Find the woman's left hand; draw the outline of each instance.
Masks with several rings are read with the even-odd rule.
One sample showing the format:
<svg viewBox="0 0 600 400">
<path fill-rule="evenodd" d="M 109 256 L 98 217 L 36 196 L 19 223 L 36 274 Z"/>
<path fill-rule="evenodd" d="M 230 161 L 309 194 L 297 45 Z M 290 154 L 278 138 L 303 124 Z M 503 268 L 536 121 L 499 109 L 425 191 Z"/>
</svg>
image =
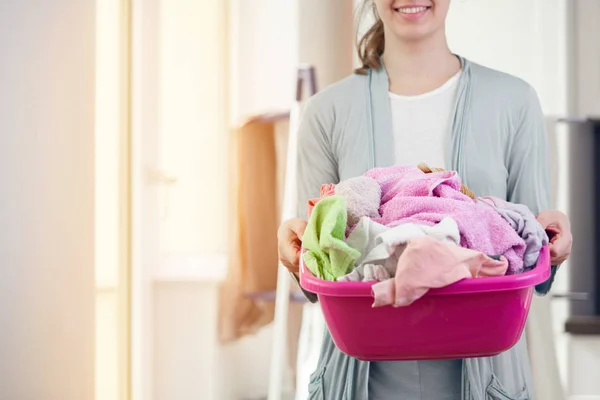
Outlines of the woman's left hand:
<svg viewBox="0 0 600 400">
<path fill-rule="evenodd" d="M 550 251 L 552 265 L 559 265 L 566 261 L 571 252 L 572 242 L 572 237 L 570 225 L 570 222 L 567 216 L 561 212 L 556 210 L 545 210 L 538 215 L 537 219 L 549 235 L 550 239 L 549 247 Z"/>
</svg>

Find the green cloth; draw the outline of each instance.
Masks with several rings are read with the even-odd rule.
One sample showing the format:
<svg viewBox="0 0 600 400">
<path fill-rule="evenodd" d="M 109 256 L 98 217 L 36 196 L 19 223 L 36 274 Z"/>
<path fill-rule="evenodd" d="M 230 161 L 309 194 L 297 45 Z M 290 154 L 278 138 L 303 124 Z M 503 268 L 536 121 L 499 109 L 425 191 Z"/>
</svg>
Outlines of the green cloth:
<svg viewBox="0 0 600 400">
<path fill-rule="evenodd" d="M 334 281 L 339 277 L 347 274 L 353 269 L 357 260 L 360 256 L 360 252 L 346 244 L 345 237 L 347 218 L 346 200 L 342 196 L 332 195 L 318 201 L 313 210 L 302 238 L 303 248 L 308 251 L 302 255 L 306 266 L 315 276 L 328 281 Z"/>
</svg>

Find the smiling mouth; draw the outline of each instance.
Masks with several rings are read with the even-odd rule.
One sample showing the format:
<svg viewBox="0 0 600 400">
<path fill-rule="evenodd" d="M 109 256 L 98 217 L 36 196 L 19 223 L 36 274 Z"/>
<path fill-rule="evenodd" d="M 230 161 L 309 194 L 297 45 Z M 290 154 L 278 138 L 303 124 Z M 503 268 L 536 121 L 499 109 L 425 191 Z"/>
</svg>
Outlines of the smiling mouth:
<svg viewBox="0 0 600 400">
<path fill-rule="evenodd" d="M 426 11 L 431 7 L 425 6 L 413 6 L 409 7 L 402 7 L 394 8 L 395 11 L 400 13 L 403 14 L 418 14 Z"/>
</svg>

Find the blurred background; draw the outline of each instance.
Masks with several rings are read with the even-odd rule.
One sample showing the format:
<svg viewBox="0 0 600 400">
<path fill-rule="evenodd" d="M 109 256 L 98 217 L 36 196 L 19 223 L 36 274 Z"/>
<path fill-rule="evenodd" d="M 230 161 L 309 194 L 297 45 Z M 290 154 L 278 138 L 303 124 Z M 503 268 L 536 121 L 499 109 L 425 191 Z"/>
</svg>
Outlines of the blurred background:
<svg viewBox="0 0 600 400">
<path fill-rule="evenodd" d="M 298 382 L 305 382 L 314 362 L 315 346 L 308 317 L 314 313 L 291 288 L 290 300 L 274 334 L 273 314 L 277 275 L 276 232 L 280 217 L 290 114 L 297 107 L 298 75 L 308 84 L 303 66 L 313 66 L 318 90 L 350 74 L 356 65 L 354 39 L 369 22 L 355 23 L 356 0 L 0 0 L 0 161 L 1 201 L 0 206 L 0 399 L 12 400 L 241 400 L 294 399 Z M 531 357 L 534 370 L 556 358 L 561 376 L 544 382 L 564 390 L 556 399 L 600 399 L 600 270 L 597 251 L 596 136 L 600 129 L 600 0 L 452 0 L 447 29 L 451 49 L 473 61 L 523 78 L 536 88 L 547 117 L 552 154 L 553 206 L 570 215 L 575 241 L 572 258 L 562 267 L 550 298 L 552 313 L 548 344 Z"/>
</svg>

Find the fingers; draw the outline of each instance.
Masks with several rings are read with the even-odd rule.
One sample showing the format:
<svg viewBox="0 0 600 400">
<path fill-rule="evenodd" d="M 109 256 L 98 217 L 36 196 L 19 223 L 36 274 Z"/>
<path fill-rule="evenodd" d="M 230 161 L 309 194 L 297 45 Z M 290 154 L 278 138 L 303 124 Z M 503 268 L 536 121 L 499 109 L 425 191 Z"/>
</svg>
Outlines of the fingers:
<svg viewBox="0 0 600 400">
<path fill-rule="evenodd" d="M 299 266 L 301 246 L 301 238 L 304 233 L 307 222 L 301 219 L 291 219 L 283 223 L 278 230 L 278 245 L 279 259 L 284 266 L 291 272 L 299 272 Z"/>
<path fill-rule="evenodd" d="M 288 221 L 288 226 L 290 230 L 295 236 L 295 237 L 301 244 L 301 239 L 304 234 L 307 225 L 307 221 L 297 218 L 296 219 L 292 219 Z"/>
<path fill-rule="evenodd" d="M 286 221 L 282 223 L 278 231 L 278 240 L 286 242 L 294 242 L 299 241 L 304 233 L 307 223 L 306 221 L 298 218 L 294 218 Z"/>
<path fill-rule="evenodd" d="M 282 243 L 280 247 L 279 258 L 282 264 L 291 272 L 299 272 L 300 251 L 300 247 L 294 244 L 286 243 Z"/>
<path fill-rule="evenodd" d="M 559 265 L 566 261 L 571 253 L 572 241 L 572 236 L 569 221 L 565 214 L 556 210 L 545 210 L 540 213 L 537 219 L 549 235 L 550 239 L 549 250 L 550 248 L 551 261 L 552 265 Z"/>
<path fill-rule="evenodd" d="M 278 250 L 280 262 L 291 272 L 299 272 L 299 261 L 300 251 L 297 246 L 293 246 L 286 242 L 282 243 L 280 242 Z"/>
<path fill-rule="evenodd" d="M 572 244 L 572 238 L 569 231 L 569 234 L 563 234 L 561 233 L 554 236 L 549 246 L 551 258 L 552 265 L 559 265 L 565 262 L 568 258 L 571 252 Z"/>
<path fill-rule="evenodd" d="M 570 222 L 567 216 L 563 213 L 557 210 L 545 210 L 540 212 L 537 218 L 538 222 L 542 225 L 544 229 L 548 229 L 551 227 L 560 231 L 570 230 Z"/>
</svg>

